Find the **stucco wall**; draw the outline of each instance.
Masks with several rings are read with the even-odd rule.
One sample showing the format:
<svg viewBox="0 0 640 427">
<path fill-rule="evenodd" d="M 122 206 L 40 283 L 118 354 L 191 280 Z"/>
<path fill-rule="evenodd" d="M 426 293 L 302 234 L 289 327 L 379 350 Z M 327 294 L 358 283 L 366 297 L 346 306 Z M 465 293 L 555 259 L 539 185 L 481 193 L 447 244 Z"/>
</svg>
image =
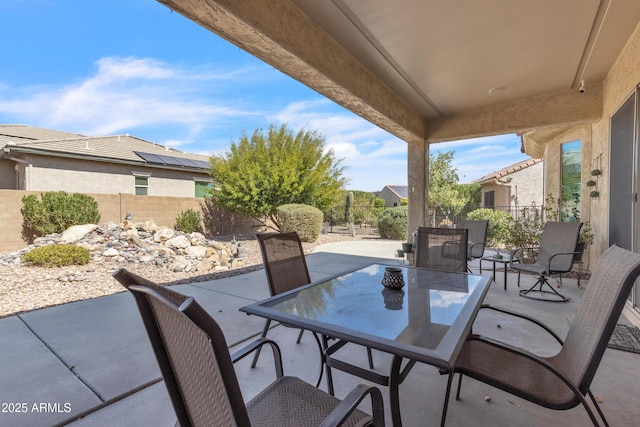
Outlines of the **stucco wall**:
<svg viewBox="0 0 640 427">
<path fill-rule="evenodd" d="M 603 92 L 603 118 L 592 126 L 592 140 L 590 157 L 585 159 L 586 167 L 590 170 L 592 165 L 600 157 L 600 167 L 603 173 L 599 180 L 598 187 L 601 196 L 596 199 L 590 199 L 590 218 L 592 226 L 596 231 L 594 248 L 598 255 L 608 247 L 609 172 L 610 118 L 618 108 L 635 89 L 640 82 L 640 24 L 635 30 L 621 54 L 604 81 Z"/>
<path fill-rule="evenodd" d="M 191 197 L 169 197 L 137 196 L 130 194 L 90 194 L 97 200 L 101 216 L 101 224 L 112 222 L 118 223 L 122 222 L 126 213 L 132 213 L 134 223 L 152 220 L 158 225 L 173 228 L 175 224 L 175 220 L 183 210 L 193 209 L 202 213 L 204 230 L 206 235 L 213 238 L 217 235 L 242 234 L 252 234 L 262 230 L 255 222 L 247 218 L 234 215 L 206 204 L 204 199 L 198 199 Z M 3 234 L 0 244 L 0 252 L 8 252 L 18 250 L 29 244 L 33 236 L 23 235 L 22 197 L 28 194 L 40 194 L 35 192 L 12 190 L 0 190 L 0 228 Z"/>
<path fill-rule="evenodd" d="M 384 187 L 382 191 L 379 193 L 378 197 L 384 199 L 385 201 L 385 207 L 390 207 L 399 206 L 400 204 L 400 198 L 393 192 L 388 188 Z"/>
<path fill-rule="evenodd" d="M 534 205 L 539 206 L 544 202 L 544 193 L 545 189 L 544 182 L 544 162 L 540 162 L 513 173 L 508 176 L 513 179 L 510 184 L 512 196 L 517 196 L 518 206 L 522 207 Z M 510 206 L 515 206 L 513 199 Z"/>
<path fill-rule="evenodd" d="M 482 206 L 485 206 L 485 192 L 494 191 L 494 206 L 501 208 L 516 208 L 514 197 L 517 196 L 517 206 L 521 208 L 532 205 L 539 206 L 544 202 L 544 162 L 540 162 L 523 169 L 513 172 L 499 179 L 504 183 L 494 183 L 483 184 L 481 190 Z M 503 182 L 510 178 L 510 183 Z"/>
<path fill-rule="evenodd" d="M 135 180 L 134 173 L 139 172 L 150 175 L 148 181 L 148 195 L 159 196 L 184 197 L 195 197 L 195 178 L 207 180 L 211 177 L 205 172 L 177 171 L 165 169 L 123 164 L 105 163 L 75 159 L 55 158 L 46 156 L 28 155 L 24 157 L 26 163 L 17 163 L 20 173 L 28 182 L 17 186 L 14 180 L 5 179 L 1 171 L 8 168 L 7 163 L 12 169 L 16 163 L 5 159 L 0 161 L 4 166 L 0 171 L 0 188 L 7 189 L 28 189 L 32 191 L 61 191 L 109 194 L 134 194 L 135 188 Z"/>
<path fill-rule="evenodd" d="M 546 191 L 558 196 L 560 189 L 560 156 L 561 144 L 579 139 L 583 141 L 582 150 L 582 189 L 581 218 L 583 222 L 589 221 L 595 235 L 594 243 L 590 249 L 588 259 L 590 265 L 609 245 L 608 227 L 609 215 L 609 190 L 610 118 L 640 83 L 640 24 L 635 30 L 621 54 L 603 82 L 603 114 L 600 120 L 590 125 L 578 126 L 572 128 L 550 141 L 546 141 L 544 158 L 547 165 L 546 182 Z M 590 171 L 598 166 L 602 171 L 602 175 L 598 180 L 599 197 L 594 200 L 589 197 L 589 189 L 584 184 L 590 177 Z"/>
</svg>

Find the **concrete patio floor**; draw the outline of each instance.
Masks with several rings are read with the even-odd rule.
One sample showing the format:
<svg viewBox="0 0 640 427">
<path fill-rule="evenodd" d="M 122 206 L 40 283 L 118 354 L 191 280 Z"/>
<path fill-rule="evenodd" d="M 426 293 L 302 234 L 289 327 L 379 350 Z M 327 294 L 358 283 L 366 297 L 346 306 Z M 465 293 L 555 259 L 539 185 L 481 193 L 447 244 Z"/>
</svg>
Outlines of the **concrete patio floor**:
<svg viewBox="0 0 640 427">
<path fill-rule="evenodd" d="M 136 425 L 173 426 L 176 419 L 132 297 L 126 293 L 72 303 L 0 319 L 0 426 L 131 426 Z M 583 426 L 591 423 L 581 406 L 567 411 L 554 411 L 542 408 L 470 379 L 463 380 L 462 400 L 450 400 L 447 426 L 493 426 L 500 425 L 537 426 Z M 178 291 L 192 296 L 209 311 L 222 327 L 229 345 L 235 350 L 260 333 L 265 320 L 239 312 L 240 307 L 269 296 L 264 270 L 234 277 L 173 287 Z M 640 355 L 608 348 L 591 388 L 612 426 L 627 426 L 640 424 L 640 407 L 637 403 L 640 392 Z M 431 366 L 417 364 L 400 389 L 403 422 L 405 426 L 424 426 L 439 425 L 447 379 Z M 377 262 L 394 264 L 393 251 L 399 247 L 399 242 L 381 241 L 354 241 L 319 246 L 307 259 L 313 281 L 347 270 Z M 572 299 L 567 303 L 551 303 L 528 300 L 517 296 L 516 275 L 508 274 L 508 290 L 504 291 L 502 274 L 498 274 L 485 301 L 544 319 L 561 335 L 565 334 L 580 303 L 582 292 L 575 280 L 565 279 L 561 291 Z M 527 325 L 507 320 L 486 310 L 481 312 L 474 325 L 474 332 L 482 333 L 543 354 L 553 354 L 558 348 L 555 342 Z M 297 330 L 276 325 L 268 335 L 282 347 L 285 374 L 298 376 L 314 384 L 317 377 L 319 356 L 311 334 L 306 332 L 300 344 L 295 344 Z M 275 378 L 269 351 L 264 351 L 255 370 L 249 367 L 249 360 L 239 362 L 236 367 L 244 398 L 248 400 Z M 337 397 L 344 397 L 353 386 L 363 380 L 335 371 L 334 376 Z M 366 349 L 350 344 L 340 351 L 344 358 L 366 363 Z M 374 350 L 374 361 L 378 372 L 386 373 L 391 359 L 388 355 Z M 533 276 L 523 276 L 522 287 L 533 284 Z M 383 394 L 387 400 L 387 388 L 381 387 Z M 471 270 L 478 272 L 476 261 Z"/>
</svg>

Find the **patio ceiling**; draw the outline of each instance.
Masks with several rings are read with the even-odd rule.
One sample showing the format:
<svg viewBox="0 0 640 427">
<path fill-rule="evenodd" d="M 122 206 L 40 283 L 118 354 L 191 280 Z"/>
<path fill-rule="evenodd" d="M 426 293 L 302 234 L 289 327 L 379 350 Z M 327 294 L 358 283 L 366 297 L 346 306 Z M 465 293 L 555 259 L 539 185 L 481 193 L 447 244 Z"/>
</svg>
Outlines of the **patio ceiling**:
<svg viewBox="0 0 640 427">
<path fill-rule="evenodd" d="M 601 116 L 602 82 L 640 20 L 640 2 L 636 0 L 547 0 L 525 1 L 501 0 L 462 0 L 453 2 L 440 0 L 245 0 L 158 0 L 347 108 L 405 140 L 434 142 L 576 124 L 599 120 Z M 578 89 L 583 79 L 587 86 L 582 95 Z"/>
</svg>

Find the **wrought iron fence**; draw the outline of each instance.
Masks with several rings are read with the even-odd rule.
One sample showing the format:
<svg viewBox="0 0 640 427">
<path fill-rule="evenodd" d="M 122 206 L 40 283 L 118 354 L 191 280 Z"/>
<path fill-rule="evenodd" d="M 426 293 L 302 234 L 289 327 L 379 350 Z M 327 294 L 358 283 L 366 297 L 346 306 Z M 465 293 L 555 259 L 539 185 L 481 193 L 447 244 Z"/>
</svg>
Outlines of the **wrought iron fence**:
<svg viewBox="0 0 640 427">
<path fill-rule="evenodd" d="M 478 206 L 469 206 L 462 208 L 457 207 L 430 209 L 428 213 L 428 220 L 429 226 L 436 227 L 457 226 L 462 224 L 467 218 L 470 212 L 480 209 L 491 209 L 508 213 L 512 217 L 516 219 L 526 214 L 532 214 L 534 210 L 542 216 L 544 212 L 544 206 L 495 206 L 490 208 Z"/>
</svg>

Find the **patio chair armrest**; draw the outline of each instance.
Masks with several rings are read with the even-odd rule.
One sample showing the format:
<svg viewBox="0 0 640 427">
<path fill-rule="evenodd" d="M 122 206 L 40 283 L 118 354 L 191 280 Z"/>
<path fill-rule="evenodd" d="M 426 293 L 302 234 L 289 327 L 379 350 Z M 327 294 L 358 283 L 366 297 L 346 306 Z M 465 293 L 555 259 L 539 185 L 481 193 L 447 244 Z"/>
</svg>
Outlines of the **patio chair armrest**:
<svg viewBox="0 0 640 427">
<path fill-rule="evenodd" d="M 501 348 L 501 349 L 532 361 L 537 364 L 542 366 L 567 385 L 574 393 L 577 396 L 583 393 L 579 389 L 572 381 L 563 374 L 557 370 L 555 366 L 550 363 L 547 359 L 525 349 L 513 346 L 509 344 L 484 336 L 474 334 L 467 337 L 467 341 L 472 340 L 482 341 L 486 344 Z"/>
<path fill-rule="evenodd" d="M 530 247 L 519 247 L 510 251 L 510 264 L 514 262 L 514 259 L 519 259 L 519 258 L 515 256 L 520 252 L 524 250 L 531 249 Z"/>
<path fill-rule="evenodd" d="M 231 359 L 234 364 L 265 345 L 270 345 L 273 352 L 275 369 L 277 378 L 281 378 L 283 375 L 283 367 L 280 348 L 275 341 L 261 337 L 248 344 L 248 345 L 235 352 L 231 355 Z"/>
<path fill-rule="evenodd" d="M 553 336 L 560 345 L 563 345 L 563 340 L 559 337 L 557 333 L 548 326 L 542 322 L 535 318 L 524 314 L 512 311 L 501 307 L 484 304 L 481 307 L 481 309 L 488 309 L 500 312 L 509 315 L 523 319 L 531 322 L 537 325 Z"/>
<path fill-rule="evenodd" d="M 486 242 L 475 242 L 470 245 L 468 253 L 468 257 L 471 257 L 474 249 L 477 246 L 482 246 L 482 247 L 486 246 Z"/>
<path fill-rule="evenodd" d="M 556 256 L 567 255 L 574 255 L 574 259 L 575 259 L 575 255 L 579 254 L 579 252 L 558 252 L 560 253 L 555 253 L 550 256 L 548 262 L 547 269 L 547 273 L 551 274 L 551 265 L 552 261 Z M 572 264 L 573 266 L 573 261 Z"/>
<path fill-rule="evenodd" d="M 376 387 L 363 384 L 358 384 L 328 416 L 321 425 L 321 427 L 327 427 L 340 426 L 365 398 L 369 395 L 371 399 L 373 422 L 373 427 L 382 427 L 385 425 L 383 399 L 380 390 Z"/>
</svg>

